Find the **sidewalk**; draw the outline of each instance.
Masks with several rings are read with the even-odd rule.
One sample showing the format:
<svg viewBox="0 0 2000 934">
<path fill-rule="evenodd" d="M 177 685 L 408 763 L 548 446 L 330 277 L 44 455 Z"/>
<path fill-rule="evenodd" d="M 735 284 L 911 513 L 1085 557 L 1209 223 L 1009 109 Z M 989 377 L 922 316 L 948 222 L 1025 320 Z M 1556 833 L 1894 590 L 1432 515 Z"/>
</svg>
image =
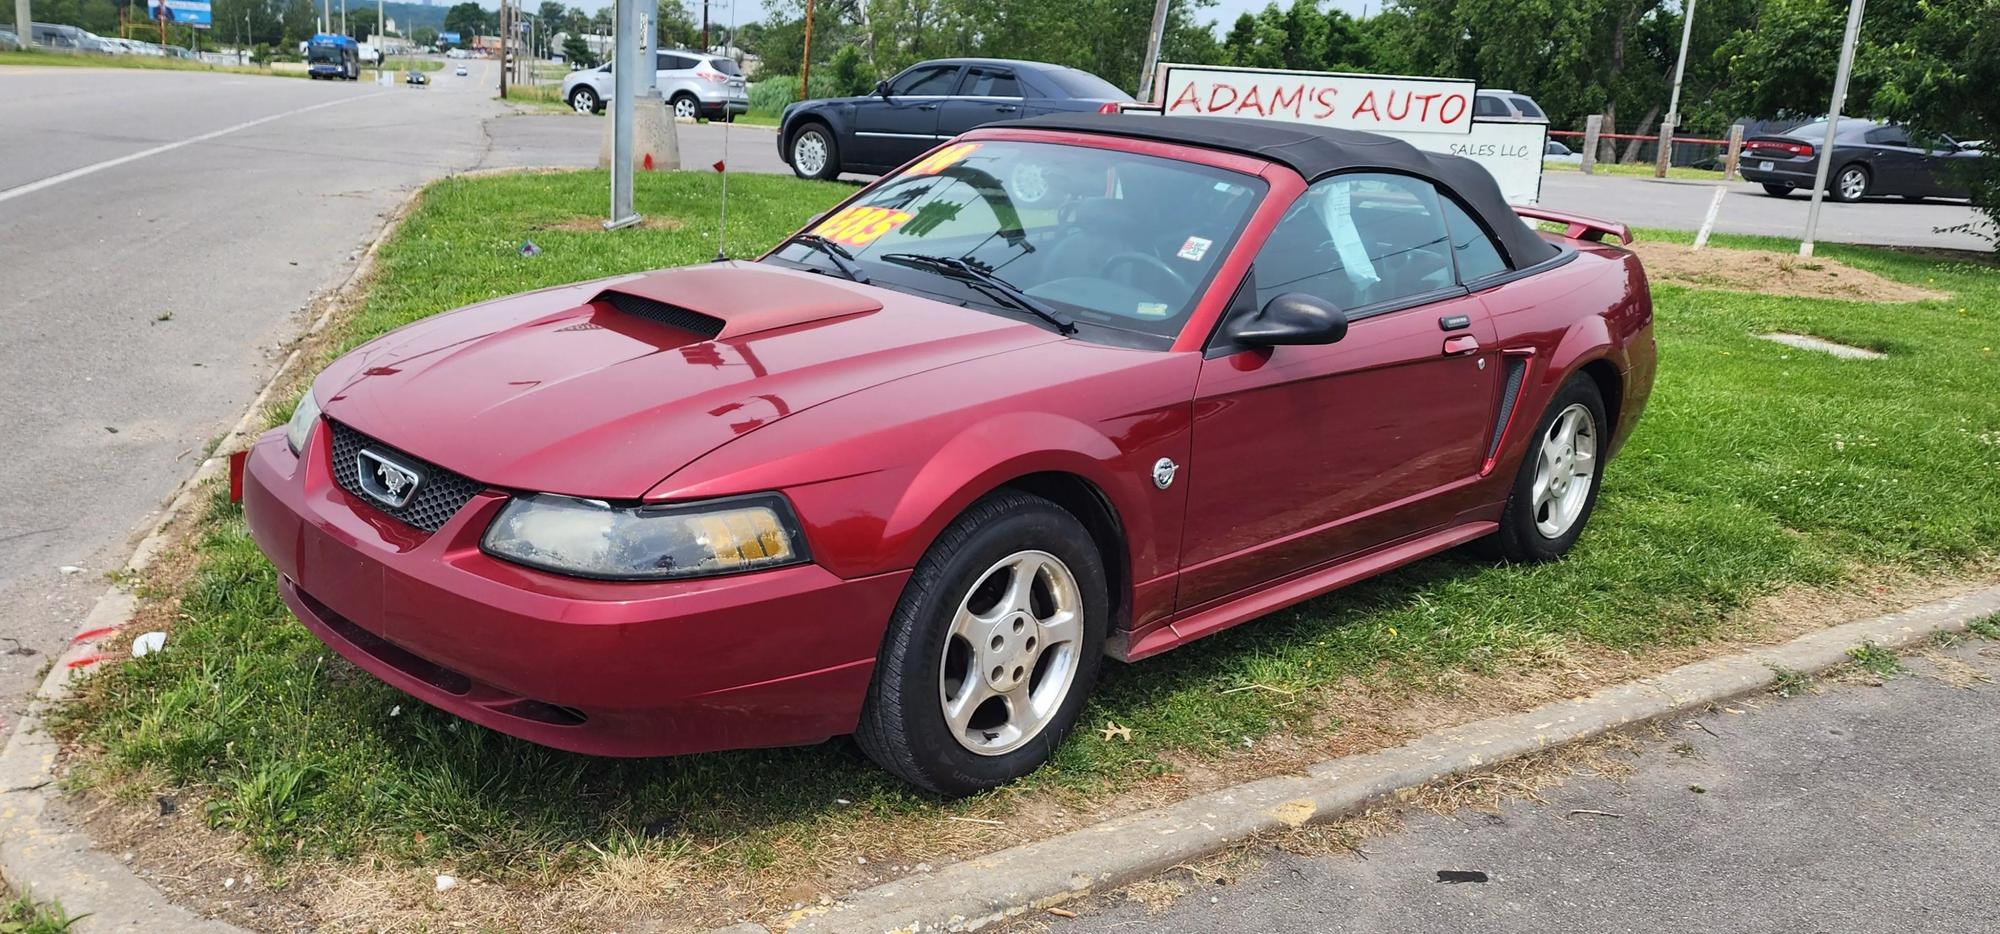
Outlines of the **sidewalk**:
<svg viewBox="0 0 2000 934">
<path fill-rule="evenodd" d="M 1850 679 L 1789 700 L 1762 694 L 1695 720 L 1667 723 L 1665 739 L 1645 739 L 1623 783 L 1592 776 L 1543 793 L 1546 805 L 1519 800 L 1495 814 L 1465 809 L 1451 816 L 1407 814 L 1403 829 L 1361 843 L 1360 856 L 1298 857 L 1268 849 L 1233 886 L 1194 881 L 1182 870 L 1161 877 L 1189 890 L 1161 913 L 1117 893 L 1079 906 L 1074 922 L 1045 916 L 1012 928 L 1066 934 L 1093 932 L 1534 932 L 1566 931 L 1809 932 L 1866 931 L 1987 932 L 2000 929 L 2000 905 L 1991 868 L 2000 862 L 2000 716 L 2000 643 L 1973 638 L 1955 647 L 1904 660 L 1910 670 L 1876 687 Z M 1482 871 L 1490 881 L 1440 884 L 1439 870 Z M 1572 814 L 1575 808 L 1621 815 Z"/>
</svg>

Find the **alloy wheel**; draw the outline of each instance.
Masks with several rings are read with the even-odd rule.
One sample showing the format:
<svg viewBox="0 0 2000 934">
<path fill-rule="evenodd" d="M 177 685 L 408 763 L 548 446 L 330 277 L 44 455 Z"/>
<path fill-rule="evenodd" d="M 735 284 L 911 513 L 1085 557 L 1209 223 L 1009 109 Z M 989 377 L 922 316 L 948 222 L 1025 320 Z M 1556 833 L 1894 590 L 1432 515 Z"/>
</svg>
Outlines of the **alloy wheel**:
<svg viewBox="0 0 2000 934">
<path fill-rule="evenodd" d="M 816 131 L 808 131 L 800 134 L 793 144 L 793 163 L 800 173 L 809 176 L 818 176 L 825 168 L 828 155 L 825 139 Z"/>
<path fill-rule="evenodd" d="M 1590 410 L 1583 405 L 1573 403 L 1558 414 L 1538 446 L 1538 459 L 1532 490 L 1533 517 L 1537 531 L 1545 538 L 1556 539 L 1567 533 L 1584 511 L 1595 477 L 1595 465 L 1598 448 L 1598 432 Z"/>
<path fill-rule="evenodd" d="M 954 615 L 944 647 L 939 686 L 941 710 L 951 734 L 966 749 L 979 755 L 1000 756 L 1020 747 L 1044 731 L 1062 706 L 1078 673 L 1083 632 L 1083 603 L 1076 577 L 1060 559 L 1044 551 L 1020 551 L 999 560 L 977 579 Z"/>
<path fill-rule="evenodd" d="M 697 115 L 697 104 L 692 98 L 682 97 L 676 99 L 673 104 L 675 117 L 682 119 L 694 119 Z"/>
<path fill-rule="evenodd" d="M 1860 199 L 1866 192 L 1868 180 L 1865 172 L 1858 167 L 1844 170 L 1839 177 L 1838 185 L 1842 199 L 1851 201 Z"/>
<path fill-rule="evenodd" d="M 580 113 L 589 114 L 594 112 L 596 104 L 594 94 L 586 89 L 580 89 L 572 94 L 571 105 L 574 110 Z"/>
</svg>

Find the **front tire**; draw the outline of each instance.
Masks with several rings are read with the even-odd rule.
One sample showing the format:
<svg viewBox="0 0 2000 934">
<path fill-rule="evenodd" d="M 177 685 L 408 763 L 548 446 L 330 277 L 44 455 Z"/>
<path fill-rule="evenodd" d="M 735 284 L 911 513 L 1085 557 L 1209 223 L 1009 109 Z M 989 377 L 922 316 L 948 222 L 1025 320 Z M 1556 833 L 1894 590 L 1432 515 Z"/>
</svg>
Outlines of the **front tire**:
<svg viewBox="0 0 2000 934">
<path fill-rule="evenodd" d="M 803 179 L 832 180 L 840 174 L 838 147 L 829 128 L 823 124 L 812 123 L 804 126 L 795 133 L 789 148 L 789 162 L 795 174 Z"/>
<path fill-rule="evenodd" d="M 594 114 L 603 105 L 595 91 L 587 85 L 578 85 L 570 94 L 568 103 L 573 110 L 581 114 Z"/>
<path fill-rule="evenodd" d="M 1523 563 L 1553 561 L 1567 553 L 1582 533 L 1594 509 L 1608 451 L 1610 428 L 1601 393 L 1593 379 L 1581 373 L 1572 376 L 1559 390 L 1535 428 L 1495 534 L 1488 541 L 1488 550 L 1507 561 Z"/>
<path fill-rule="evenodd" d="M 1793 190 L 1792 186 L 1779 184 L 1762 184 L 1763 189 L 1768 196 L 1779 198 L 1784 198 L 1789 197 Z"/>
<path fill-rule="evenodd" d="M 854 738 L 877 764 L 916 786 L 942 795 L 961 796 L 993 788 L 1032 772 L 1046 762 L 1074 726 L 1100 669 L 1110 601 L 1101 557 L 1087 530 L 1075 517 L 1047 499 L 1006 490 L 981 499 L 947 528 L 916 567 L 892 616 Z"/>
</svg>

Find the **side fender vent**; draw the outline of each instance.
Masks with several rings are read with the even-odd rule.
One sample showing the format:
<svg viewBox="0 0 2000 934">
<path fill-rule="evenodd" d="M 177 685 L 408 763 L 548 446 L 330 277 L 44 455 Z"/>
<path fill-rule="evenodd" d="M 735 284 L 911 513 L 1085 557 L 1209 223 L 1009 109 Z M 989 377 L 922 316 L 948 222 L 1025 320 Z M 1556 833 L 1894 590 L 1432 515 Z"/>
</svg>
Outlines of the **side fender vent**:
<svg viewBox="0 0 2000 934">
<path fill-rule="evenodd" d="M 703 340 L 713 340 L 723 331 L 724 322 L 714 317 L 642 296 L 614 290 L 607 290 L 592 300 L 608 303 L 620 312 L 700 336 Z"/>
<path fill-rule="evenodd" d="M 1501 402 L 1491 434 L 1486 460 L 1490 463 L 1495 458 L 1519 397 L 1524 382 L 1527 360 L 1521 356 L 1508 356 L 1506 360 L 1505 380 Z"/>
</svg>

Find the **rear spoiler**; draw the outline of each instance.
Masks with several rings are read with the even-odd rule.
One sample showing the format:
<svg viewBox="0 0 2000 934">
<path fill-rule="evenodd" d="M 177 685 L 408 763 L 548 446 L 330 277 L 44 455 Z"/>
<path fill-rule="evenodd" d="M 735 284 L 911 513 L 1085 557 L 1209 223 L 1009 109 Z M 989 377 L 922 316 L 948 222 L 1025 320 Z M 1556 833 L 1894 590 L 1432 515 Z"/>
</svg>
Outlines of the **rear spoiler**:
<svg viewBox="0 0 2000 934">
<path fill-rule="evenodd" d="M 1524 206 L 1511 206 L 1517 215 L 1527 219 L 1552 222 L 1566 225 L 1564 236 L 1569 239 L 1599 241 L 1607 234 L 1617 236 L 1623 244 L 1631 244 L 1635 240 L 1627 225 L 1569 213 Z"/>
</svg>

